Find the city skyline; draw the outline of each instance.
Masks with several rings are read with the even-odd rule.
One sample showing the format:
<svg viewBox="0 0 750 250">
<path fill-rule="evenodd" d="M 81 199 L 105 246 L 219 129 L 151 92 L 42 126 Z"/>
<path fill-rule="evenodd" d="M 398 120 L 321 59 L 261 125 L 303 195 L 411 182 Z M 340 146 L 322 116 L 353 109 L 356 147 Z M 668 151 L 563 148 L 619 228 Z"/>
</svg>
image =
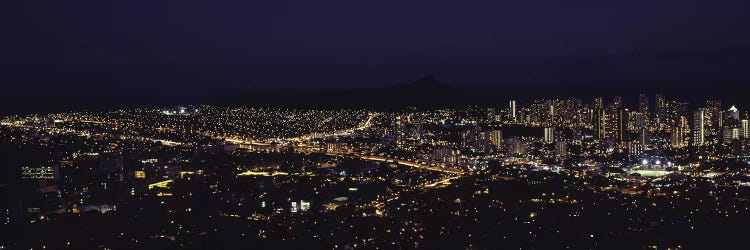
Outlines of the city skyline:
<svg viewBox="0 0 750 250">
<path fill-rule="evenodd" d="M 407 1 L 264 1 L 18 1 L 5 8 L 0 67 L 0 249 L 614 249 L 745 249 L 750 215 L 750 66 L 750 0 L 510 1 L 411 0 Z"/>
<path fill-rule="evenodd" d="M 520 85 L 516 88 L 501 88 L 493 87 L 467 88 L 442 82 L 437 75 L 431 74 L 412 81 L 404 81 L 384 87 L 346 88 L 322 88 L 312 87 L 301 89 L 224 89 L 216 92 L 196 89 L 182 89 L 143 91 L 123 91 L 111 90 L 101 94 L 98 90 L 70 89 L 71 93 L 65 92 L 51 94 L 37 93 L 32 97 L 21 95 L 8 96 L 0 101 L 0 112 L 8 115 L 17 114 L 50 113 L 72 110 L 103 110 L 117 108 L 152 107 L 197 104 L 224 106 L 284 107 L 291 108 L 357 107 L 364 108 L 389 109 L 416 106 L 425 108 L 448 107 L 458 108 L 469 105 L 497 107 L 510 100 L 530 102 L 536 99 L 579 99 L 585 101 L 593 101 L 596 97 L 611 98 L 620 98 L 623 103 L 637 109 L 638 96 L 644 94 L 653 99 L 658 95 L 664 95 L 688 103 L 691 107 L 709 99 L 722 99 L 733 105 L 741 106 L 750 104 L 745 97 L 742 86 L 702 85 L 640 85 L 620 86 L 598 85 Z"/>
<path fill-rule="evenodd" d="M 0 152 L 2 156 L 3 227 L 11 237 L 4 246 L 22 247 L 236 248 L 247 243 L 259 247 L 293 248 L 300 242 L 319 248 L 366 248 L 393 245 L 412 248 L 496 248 L 498 244 L 518 247 L 625 248 L 704 248 L 708 246 L 734 246 L 740 238 L 733 238 L 739 224 L 750 220 L 750 178 L 750 105 L 735 106 L 714 98 L 692 105 L 663 94 L 638 94 L 632 104 L 618 98 L 509 100 L 501 106 L 404 107 L 381 110 L 370 108 L 289 108 L 195 105 L 79 111 L 42 114 L 4 116 L 0 121 Z M 106 229 L 95 220 L 132 221 L 138 226 Z M 28 230 L 46 232 L 47 237 L 34 241 L 17 238 Z M 71 223 L 82 223 L 83 227 L 61 231 Z M 706 234 L 721 241 L 701 240 Z M 609 217 L 609 223 L 598 222 L 603 215 Z M 378 221 L 371 230 L 367 221 Z"/>
</svg>

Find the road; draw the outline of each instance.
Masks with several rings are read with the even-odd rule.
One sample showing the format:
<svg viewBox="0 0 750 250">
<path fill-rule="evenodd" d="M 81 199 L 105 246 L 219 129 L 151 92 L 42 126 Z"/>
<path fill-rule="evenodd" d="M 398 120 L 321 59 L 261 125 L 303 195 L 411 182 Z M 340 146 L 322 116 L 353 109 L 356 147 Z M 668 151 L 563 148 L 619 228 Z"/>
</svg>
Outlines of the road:
<svg viewBox="0 0 750 250">
<path fill-rule="evenodd" d="M 354 157 L 365 160 L 377 161 L 386 162 L 393 162 L 398 164 L 416 168 L 447 173 L 461 175 L 466 173 L 463 170 L 451 168 L 445 168 L 436 166 L 432 166 L 411 161 L 389 157 L 380 156 L 374 155 L 369 155 L 358 153 L 350 153 L 328 152 L 318 152 L 331 156 L 347 156 Z M 305 147 L 295 147 L 295 150 L 299 152 L 307 153 L 314 152 Z"/>
</svg>

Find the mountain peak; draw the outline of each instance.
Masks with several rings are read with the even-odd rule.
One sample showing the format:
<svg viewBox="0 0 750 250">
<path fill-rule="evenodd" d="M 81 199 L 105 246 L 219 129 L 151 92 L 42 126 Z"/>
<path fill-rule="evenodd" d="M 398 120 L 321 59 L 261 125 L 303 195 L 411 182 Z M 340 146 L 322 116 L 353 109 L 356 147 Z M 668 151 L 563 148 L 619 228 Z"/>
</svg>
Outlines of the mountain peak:
<svg viewBox="0 0 750 250">
<path fill-rule="evenodd" d="M 431 74 L 417 80 L 412 83 L 412 85 L 423 86 L 435 86 L 439 85 L 439 83 L 437 79 L 434 75 Z"/>
</svg>

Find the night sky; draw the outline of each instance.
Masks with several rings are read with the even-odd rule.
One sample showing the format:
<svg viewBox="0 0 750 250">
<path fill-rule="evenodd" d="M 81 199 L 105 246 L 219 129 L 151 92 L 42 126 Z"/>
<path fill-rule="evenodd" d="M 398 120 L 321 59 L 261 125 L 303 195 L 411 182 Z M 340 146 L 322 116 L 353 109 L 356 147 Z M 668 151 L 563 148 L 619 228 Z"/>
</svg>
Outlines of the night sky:
<svg viewBox="0 0 750 250">
<path fill-rule="evenodd" d="M 724 86 L 745 86 L 750 80 L 750 0 L 695 0 L 563 1 L 541 0 L 509 1 L 445 1 L 441 0 L 377 1 L 143 1 L 82 1 L 18 1 L 21 6 L 5 16 L 12 22 L 4 31 L 4 52 L 1 58 L 4 82 L 12 85 L 19 95 L 39 95 L 65 93 L 72 90 L 94 93 L 105 92 L 173 91 L 216 92 L 231 90 L 262 90 L 355 89 L 388 86 L 395 83 L 411 81 L 427 74 L 435 74 L 443 83 L 466 88 L 512 89 L 521 86 L 594 86 L 601 87 L 634 86 L 674 86 L 678 84 Z"/>
</svg>

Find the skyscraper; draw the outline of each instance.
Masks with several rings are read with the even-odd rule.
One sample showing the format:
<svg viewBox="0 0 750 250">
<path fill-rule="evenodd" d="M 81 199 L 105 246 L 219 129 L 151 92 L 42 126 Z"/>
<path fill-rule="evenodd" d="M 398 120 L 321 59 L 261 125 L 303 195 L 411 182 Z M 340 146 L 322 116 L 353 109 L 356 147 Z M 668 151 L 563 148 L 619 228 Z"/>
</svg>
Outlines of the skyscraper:
<svg viewBox="0 0 750 250">
<path fill-rule="evenodd" d="M 620 141 L 624 140 L 625 118 L 624 110 L 620 107 L 618 109 L 617 105 L 613 105 L 607 110 L 605 119 L 605 123 L 606 127 L 605 130 L 607 138 L 614 141 Z"/>
<path fill-rule="evenodd" d="M 649 148 L 648 147 L 650 143 L 650 136 L 649 131 L 646 127 L 642 127 L 640 132 L 639 135 L 639 141 L 641 145 L 645 148 Z"/>
<path fill-rule="evenodd" d="M 564 158 L 568 156 L 567 145 L 568 144 L 564 141 L 558 141 L 555 145 L 555 149 L 556 157 L 559 158 Z"/>
<path fill-rule="evenodd" d="M 553 127 L 545 127 L 544 130 L 544 142 L 547 143 L 553 143 L 555 140 L 555 135 L 554 137 L 555 129 L 554 127 Z"/>
<path fill-rule="evenodd" d="M 622 97 L 620 96 L 615 96 L 612 103 L 611 108 L 615 109 L 622 108 Z"/>
<path fill-rule="evenodd" d="M 639 102 L 638 100 L 639 105 L 638 107 L 638 111 L 644 113 L 644 114 L 649 112 L 649 100 L 648 96 L 645 93 L 641 93 L 639 96 Z"/>
<path fill-rule="evenodd" d="M 670 130 L 670 146 L 673 148 L 680 148 L 684 147 L 683 143 L 684 139 L 684 135 L 683 131 L 680 127 L 676 126 Z"/>
<path fill-rule="evenodd" d="M 655 97 L 655 102 L 656 100 L 655 107 L 655 113 L 659 114 L 665 111 L 666 101 L 665 97 L 661 94 L 656 94 Z"/>
<path fill-rule="evenodd" d="M 689 143 L 688 138 L 690 131 L 688 123 L 688 119 L 684 116 L 680 116 L 675 126 L 672 127 L 671 132 L 670 143 L 673 148 L 680 148 L 688 146 Z"/>
<path fill-rule="evenodd" d="M 723 145 L 728 145 L 734 140 L 739 139 L 740 130 L 739 128 L 725 127 L 722 132 L 723 136 L 722 141 Z"/>
<path fill-rule="evenodd" d="M 693 125 L 693 146 L 701 146 L 705 145 L 706 141 L 707 117 L 707 112 L 703 107 L 694 112 Z"/>
<path fill-rule="evenodd" d="M 490 141 L 491 143 L 495 148 L 496 149 L 500 150 L 502 147 L 503 140 L 502 139 L 502 130 L 493 130 L 491 131 L 490 132 Z"/>
<path fill-rule="evenodd" d="M 602 97 L 596 97 L 591 109 L 591 118 L 592 128 L 594 132 L 594 137 L 600 139 L 605 137 L 604 110 L 604 102 Z"/>
<path fill-rule="evenodd" d="M 509 108 L 511 119 L 513 122 L 517 122 L 517 117 L 516 102 L 515 100 L 511 100 L 509 104 Z"/>
<path fill-rule="evenodd" d="M 669 126 L 670 124 L 667 123 L 667 102 L 665 98 L 662 94 L 656 94 L 656 102 L 654 111 L 655 115 L 655 123 L 656 127 L 660 130 L 664 128 Z"/>
<path fill-rule="evenodd" d="M 709 100 L 707 103 L 707 108 L 710 110 L 711 114 L 710 113 L 711 119 L 711 125 L 712 135 L 714 136 L 718 136 L 719 131 L 721 131 L 723 126 L 722 108 L 722 104 L 721 100 Z"/>
</svg>

